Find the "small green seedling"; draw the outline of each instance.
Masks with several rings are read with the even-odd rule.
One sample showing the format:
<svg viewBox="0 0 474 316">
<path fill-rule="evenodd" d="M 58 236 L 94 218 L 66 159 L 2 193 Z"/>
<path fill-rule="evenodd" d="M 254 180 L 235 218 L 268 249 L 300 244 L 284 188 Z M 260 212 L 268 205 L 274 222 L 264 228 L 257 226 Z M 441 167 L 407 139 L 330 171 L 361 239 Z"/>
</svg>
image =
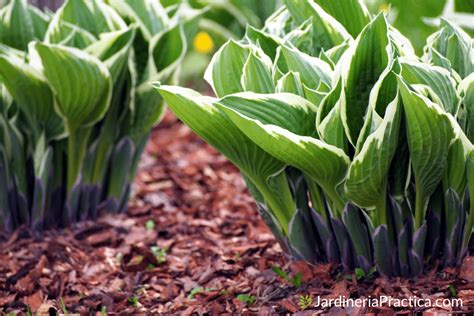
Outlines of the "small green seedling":
<svg viewBox="0 0 474 316">
<path fill-rule="evenodd" d="M 128 304 L 132 306 L 137 307 L 139 303 L 139 298 L 137 296 L 133 296 L 128 298 Z"/>
<path fill-rule="evenodd" d="M 457 290 L 455 286 L 451 284 L 450 286 L 449 284 L 449 287 L 450 293 L 452 297 L 457 297 Z"/>
<path fill-rule="evenodd" d="M 159 264 L 165 263 L 166 261 L 167 248 L 161 248 L 157 246 L 152 246 L 150 249 L 151 251 L 155 256 Z"/>
<path fill-rule="evenodd" d="M 244 294 L 239 294 L 238 296 L 237 294 L 237 299 L 242 302 L 249 306 L 254 304 L 256 300 L 256 297 L 252 295 Z"/>
<path fill-rule="evenodd" d="M 274 266 L 272 269 L 273 273 L 274 272 L 283 279 L 297 288 L 301 286 L 302 278 L 302 273 L 300 272 L 297 273 L 294 278 L 290 278 L 288 274 L 279 267 L 278 266 Z"/>
<path fill-rule="evenodd" d="M 364 270 L 360 268 L 356 268 L 353 275 L 348 274 L 344 275 L 344 277 L 345 279 L 350 281 L 353 280 L 353 276 L 355 276 L 356 280 L 360 281 L 363 280 L 369 280 L 375 277 L 376 269 L 375 267 L 374 267 L 370 269 L 368 273 L 364 273 L 366 272 Z"/>
<path fill-rule="evenodd" d="M 313 302 L 313 298 L 311 295 L 307 294 L 308 295 L 300 295 L 299 300 L 299 306 L 302 311 L 306 310 L 309 306 L 310 307 Z"/>
<path fill-rule="evenodd" d="M 60 302 L 61 308 L 63 312 L 63 314 L 67 316 L 68 314 L 68 312 L 64 301 L 61 297 L 60 299 Z"/>
<path fill-rule="evenodd" d="M 200 293 L 207 292 L 215 291 L 217 289 L 215 288 L 206 288 L 199 286 L 200 287 L 196 287 L 191 290 L 188 296 L 188 299 L 194 299 L 194 296 Z"/>
<path fill-rule="evenodd" d="M 148 230 L 150 231 L 155 229 L 156 225 L 154 221 L 153 220 L 149 220 L 145 223 L 145 227 L 147 231 Z"/>
</svg>

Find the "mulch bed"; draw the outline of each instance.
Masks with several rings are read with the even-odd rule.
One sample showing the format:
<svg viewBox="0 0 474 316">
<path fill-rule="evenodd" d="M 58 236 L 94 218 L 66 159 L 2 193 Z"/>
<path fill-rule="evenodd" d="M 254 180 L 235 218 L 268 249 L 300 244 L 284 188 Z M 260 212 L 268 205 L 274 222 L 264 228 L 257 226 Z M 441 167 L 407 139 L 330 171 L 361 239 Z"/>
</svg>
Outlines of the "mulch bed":
<svg viewBox="0 0 474 316">
<path fill-rule="evenodd" d="M 96 222 L 79 223 L 68 229 L 46 231 L 41 238 L 25 228 L 8 237 L 0 235 L 0 313 L 29 311 L 90 314 L 103 312 L 123 314 L 178 313 L 185 315 L 209 313 L 214 314 L 228 313 L 251 314 L 289 313 L 312 314 L 325 312 L 330 314 L 396 311 L 409 313 L 408 308 L 375 307 L 342 309 L 338 307 L 316 308 L 317 297 L 329 299 L 339 296 L 369 298 L 384 295 L 400 298 L 416 296 L 428 299 L 457 297 L 463 299 L 463 309 L 453 307 L 454 311 L 474 311 L 474 257 L 470 257 L 460 269 L 446 269 L 440 272 L 433 271 L 419 278 L 410 280 L 382 278 L 359 280 L 353 275 L 345 275 L 334 265 L 329 264 L 313 267 L 301 262 L 289 262 L 267 228 L 259 218 L 255 206 L 236 168 L 199 139 L 169 113 L 160 127 L 153 132 L 136 181 L 136 193 L 127 214 L 106 215 Z M 313 305 L 303 310 L 299 300 L 303 295 L 313 299 Z M 451 312 L 450 308 L 438 309 L 420 307 L 417 311 L 425 310 Z M 274 267 L 280 268 L 285 274 L 276 275 Z M 296 275 L 302 276 L 301 285 L 294 281 Z"/>
</svg>

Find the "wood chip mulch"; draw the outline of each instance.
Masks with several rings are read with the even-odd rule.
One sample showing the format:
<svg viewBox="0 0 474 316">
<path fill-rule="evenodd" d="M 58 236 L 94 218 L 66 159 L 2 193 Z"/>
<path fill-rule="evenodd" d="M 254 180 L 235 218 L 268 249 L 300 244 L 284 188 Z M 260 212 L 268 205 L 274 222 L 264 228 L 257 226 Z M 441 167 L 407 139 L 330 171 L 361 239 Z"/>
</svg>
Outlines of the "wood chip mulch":
<svg viewBox="0 0 474 316">
<path fill-rule="evenodd" d="M 407 298 L 415 296 L 433 301 L 439 298 L 462 298 L 463 308 L 446 307 L 440 308 L 420 307 L 414 310 L 431 312 L 474 311 L 474 257 L 467 258 L 461 269 L 446 269 L 440 272 L 433 271 L 413 280 L 376 278 L 357 280 L 355 276 L 342 274 L 337 266 L 327 264 L 313 267 L 301 262 L 289 262 L 267 228 L 259 218 L 254 204 L 237 170 L 233 166 L 168 113 L 163 123 L 153 132 L 137 177 L 135 195 L 127 214 L 105 215 L 96 222 L 79 223 L 68 229 L 46 231 L 41 237 L 26 229 L 17 230 L 12 236 L 0 236 L 0 313 L 25 313 L 29 311 L 38 313 L 121 314 L 220 314 L 224 313 L 255 314 L 294 313 L 299 315 L 325 313 L 335 315 L 386 312 L 410 313 L 410 309 L 401 307 L 315 307 L 319 298 L 372 298 L 384 295 L 396 298 Z M 285 272 L 277 276 L 275 266 Z"/>
</svg>

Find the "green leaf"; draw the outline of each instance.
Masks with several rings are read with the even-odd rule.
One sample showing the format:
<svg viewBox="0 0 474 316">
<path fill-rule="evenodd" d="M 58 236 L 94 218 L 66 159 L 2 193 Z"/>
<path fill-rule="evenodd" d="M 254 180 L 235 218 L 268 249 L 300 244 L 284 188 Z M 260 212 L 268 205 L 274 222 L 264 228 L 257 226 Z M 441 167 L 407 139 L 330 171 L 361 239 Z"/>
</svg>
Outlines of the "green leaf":
<svg viewBox="0 0 474 316">
<path fill-rule="evenodd" d="M 30 14 L 33 26 L 34 33 L 36 38 L 41 40 L 44 39 L 50 20 L 50 16 L 48 14 L 44 13 L 39 9 L 33 6 L 28 6 L 28 10 Z"/>
<path fill-rule="evenodd" d="M 277 37 L 267 33 L 261 30 L 259 30 L 250 25 L 247 25 L 246 33 L 245 34 L 245 38 L 251 43 L 255 45 L 259 45 L 266 55 L 270 57 L 273 61 L 275 58 L 277 53 L 277 49 L 281 43 L 281 39 Z"/>
<path fill-rule="evenodd" d="M 150 41 L 152 37 L 165 29 L 169 22 L 169 18 L 166 14 L 164 9 L 159 1 L 147 0 L 109 0 L 108 2 L 110 6 L 114 8 L 129 24 L 136 23 L 139 27 L 144 37 L 148 41 Z"/>
<path fill-rule="evenodd" d="M 474 203 L 470 203 L 469 213 L 467 217 L 462 246 L 463 250 L 467 248 L 471 239 L 472 234 L 474 226 Z M 466 167 L 466 171 L 467 183 L 468 184 L 467 188 L 470 196 L 474 196 L 474 151 L 471 151 L 467 159 Z"/>
<path fill-rule="evenodd" d="M 64 133 L 64 127 L 59 117 L 54 111 L 53 94 L 46 80 L 39 70 L 14 54 L 10 52 L 2 50 L 2 46 L 0 46 L 0 81 L 2 81 L 26 117 L 31 131 L 37 140 L 41 131 L 45 131 L 48 139 L 58 137 Z"/>
<path fill-rule="evenodd" d="M 401 115 L 401 110 L 398 98 L 396 98 L 388 107 L 382 122 L 378 127 L 366 140 L 363 145 L 362 149 L 354 158 L 351 164 L 345 184 L 346 196 L 359 206 L 369 208 L 379 205 L 380 201 L 385 204 L 386 193 L 387 177 L 391 162 L 398 144 L 398 137 Z"/>
<path fill-rule="evenodd" d="M 416 228 L 420 227 L 423 220 L 427 202 L 429 197 L 435 190 L 442 178 L 447 164 L 449 145 L 454 135 L 452 124 L 448 115 L 442 110 L 440 106 L 432 102 L 427 98 L 412 91 L 403 80 L 399 77 L 399 84 L 405 116 L 407 139 L 415 181 L 416 189 Z"/>
<path fill-rule="evenodd" d="M 85 51 L 95 56 L 105 63 L 112 77 L 114 84 L 118 81 L 121 74 L 127 65 L 136 31 L 135 27 L 131 27 L 129 28 L 118 31 L 101 34 L 99 40 L 86 48 Z"/>
<path fill-rule="evenodd" d="M 342 217 L 343 222 L 346 228 L 349 235 L 354 248 L 356 257 L 359 262 L 360 267 L 364 270 L 365 274 L 369 272 L 367 268 L 371 268 L 363 265 L 365 263 L 360 261 L 366 261 L 370 265 L 372 265 L 373 258 L 372 257 L 370 234 L 365 224 L 363 211 L 359 209 L 350 203 L 347 203 L 343 212 Z"/>
<path fill-rule="evenodd" d="M 255 302 L 256 298 L 254 296 L 245 294 L 239 294 L 238 296 L 237 294 L 237 299 L 242 302 L 248 305 L 249 306 L 253 304 Z"/>
<path fill-rule="evenodd" d="M 467 165 L 467 161 L 473 148 L 472 144 L 458 125 L 454 122 L 453 127 L 456 135 L 449 148 L 447 162 L 445 183 L 446 187 L 453 189 L 458 195 L 463 196 L 467 181 L 466 175 Z"/>
<path fill-rule="evenodd" d="M 102 33 L 112 31 L 126 26 L 122 19 L 118 15 L 118 14 L 102 1 L 67 0 L 63 6 L 56 12 L 54 18 L 75 25 L 86 30 L 97 37 Z"/>
<path fill-rule="evenodd" d="M 44 69 L 44 73 L 53 92 L 56 102 L 56 108 L 59 114 L 65 121 L 68 129 L 73 130 L 83 126 L 89 126 L 100 120 L 108 109 L 111 97 L 112 87 L 112 81 L 109 73 L 105 65 L 96 58 L 77 49 L 54 45 L 49 45 L 37 43 L 35 48 L 41 59 Z"/>
<path fill-rule="evenodd" d="M 148 220 L 145 224 L 146 231 L 147 230 L 154 230 L 156 226 L 155 222 L 154 221 L 150 219 L 151 220 Z"/>
<path fill-rule="evenodd" d="M 430 36 L 427 41 L 428 50 L 434 49 L 447 59 L 450 63 L 453 69 L 463 78 L 464 78 L 471 74 L 474 70 L 474 51 L 472 48 L 472 39 L 465 31 L 451 23 L 443 19 L 441 23 L 442 29 Z"/>
<path fill-rule="evenodd" d="M 130 180 L 126 171 L 131 169 L 132 159 L 135 151 L 135 147 L 132 141 L 128 138 L 124 138 L 117 143 L 112 153 L 111 158 L 111 168 L 109 178 L 108 188 L 108 192 L 107 196 L 115 198 L 119 201 L 123 195 L 126 185 Z"/>
<path fill-rule="evenodd" d="M 259 120 L 262 124 L 272 124 L 286 129 L 296 134 L 309 136 L 314 135 L 315 131 L 314 129 L 315 109 L 313 104 L 302 98 L 295 95 L 285 93 L 277 94 L 257 94 L 249 92 L 245 92 L 227 96 L 218 102 L 222 104 L 227 108 L 234 110 L 251 119 Z"/>
<path fill-rule="evenodd" d="M 278 80 L 277 83 L 276 92 L 286 92 L 295 94 L 300 96 L 304 96 L 304 93 L 299 73 L 292 72 L 288 72 L 288 73 Z M 315 106 L 319 106 L 319 101 L 316 105 L 314 101 Z M 308 100 L 312 101 L 311 99 L 307 97 Z"/>
<path fill-rule="evenodd" d="M 144 135 L 162 118 L 164 108 L 162 100 L 158 98 L 156 92 L 150 83 L 158 81 L 162 83 L 173 83 L 174 79 L 174 75 L 178 69 L 187 51 L 187 44 L 184 29 L 182 23 L 177 25 L 158 34 L 152 38 L 150 45 L 150 51 L 148 65 L 146 72 L 142 79 L 142 83 L 137 88 L 135 107 L 135 112 L 126 133 L 136 142 Z"/>
<path fill-rule="evenodd" d="M 79 27 L 73 24 L 60 20 L 59 16 L 55 16 L 50 23 L 45 36 L 45 42 L 53 44 L 60 44 L 72 47 L 75 47 L 83 49 L 96 41 L 96 37 L 91 33 L 86 30 Z"/>
<path fill-rule="evenodd" d="M 298 27 L 294 29 L 285 36 L 285 38 L 288 44 L 287 45 L 291 44 L 292 46 L 300 51 L 305 53 L 311 56 L 317 56 L 320 50 L 316 46 L 313 39 L 313 27 L 311 19 L 309 19 Z"/>
<path fill-rule="evenodd" d="M 300 74 L 301 82 L 308 87 L 312 89 L 317 89 L 321 82 L 331 86 L 332 71 L 330 66 L 325 62 L 320 59 L 301 52 L 294 48 L 291 48 L 284 45 L 279 47 L 275 64 L 278 70 L 283 74 L 285 74 L 291 71 L 296 72 Z"/>
<path fill-rule="evenodd" d="M 341 44 L 345 41 L 352 38 L 350 34 L 346 30 L 339 22 L 321 8 L 322 7 L 312 0 L 285 0 L 286 6 L 297 23 L 302 24 L 310 19 L 311 23 L 310 26 L 312 31 L 313 45 L 314 52 L 317 53 L 322 50 L 327 50 L 333 47 Z"/>
<path fill-rule="evenodd" d="M 288 224 L 295 210 L 294 204 L 285 178 L 277 177 L 272 188 L 271 178 L 282 171 L 285 164 L 264 151 L 248 138 L 236 127 L 225 113 L 221 111 L 216 99 L 205 97 L 189 89 L 169 86 L 162 86 L 157 88 L 160 93 L 169 106 L 177 116 L 195 132 L 207 142 L 216 148 L 241 170 L 244 175 L 253 183 L 264 197 L 265 201 L 270 207 L 274 217 L 278 219 L 280 227 L 286 235 Z M 275 188 L 279 191 L 279 195 L 274 192 Z"/>
<path fill-rule="evenodd" d="M 205 79 L 212 87 L 216 95 L 220 97 L 230 94 L 243 91 L 241 80 L 245 64 L 251 51 L 251 46 L 240 44 L 233 40 L 229 40 L 226 44 L 225 43 L 213 57 L 205 73 Z"/>
<path fill-rule="evenodd" d="M 151 39 L 149 59 L 147 73 L 147 78 L 148 82 L 157 81 L 157 80 L 164 81 L 168 80 L 171 75 L 176 69 L 186 53 L 187 49 L 187 43 L 183 25 L 177 23 L 177 25 L 156 35 L 156 36 Z"/>
<path fill-rule="evenodd" d="M 342 105 L 342 117 L 347 136 L 351 143 L 355 146 L 363 126 L 369 102 L 370 93 L 380 76 L 387 67 L 390 59 L 390 47 L 387 27 L 387 22 L 383 14 L 379 14 L 362 32 L 351 48 L 353 52 L 348 67 L 348 72 L 344 75 L 344 95 L 341 99 Z M 341 67 L 345 68 L 345 64 Z"/>
<path fill-rule="evenodd" d="M 459 104 L 459 99 L 455 88 L 456 84 L 447 70 L 436 66 L 431 66 L 427 64 L 418 62 L 413 62 L 402 59 L 400 60 L 401 68 L 401 75 L 408 84 L 423 84 L 429 86 L 438 96 L 442 102 L 441 106 L 448 112 L 454 115 L 457 113 Z"/>
<path fill-rule="evenodd" d="M 362 0 L 313 0 L 322 7 L 322 9 L 328 13 L 341 23 L 350 34 L 355 38 L 363 29 L 370 21 L 370 13 L 365 5 Z"/>
<path fill-rule="evenodd" d="M 258 57 L 255 53 L 250 53 L 246 62 L 244 66 L 241 81 L 242 86 L 244 91 L 250 91 L 258 93 L 273 93 L 275 89 L 271 73 L 271 61 L 263 58 Z"/>
<path fill-rule="evenodd" d="M 35 31 L 33 21 L 29 11 L 27 1 L 25 0 L 12 0 L 9 4 L 0 11 L 0 43 L 6 44 L 14 48 L 22 50 L 26 50 L 29 42 L 35 38 Z"/>
<path fill-rule="evenodd" d="M 250 111 L 245 112 L 235 109 L 227 103 L 230 98 L 236 100 L 240 97 L 238 95 L 222 99 L 221 102 L 224 105 L 223 110 L 237 127 L 246 135 L 260 147 L 278 159 L 287 163 L 301 170 L 307 174 L 317 183 L 326 189 L 332 195 L 331 198 L 342 207 L 340 197 L 335 188 L 342 180 L 346 173 L 349 162 L 349 158 L 338 148 L 327 144 L 315 138 L 308 136 L 302 136 L 305 128 L 294 124 L 298 121 L 300 125 L 305 121 L 297 120 L 294 122 L 288 121 L 288 116 L 281 116 L 273 112 L 262 111 L 250 113 Z M 288 101 L 289 105 L 297 102 L 299 98 L 293 95 L 288 95 Z M 265 100 L 262 99 L 262 108 L 265 108 Z M 295 111 L 295 107 L 290 111 Z M 309 118 L 307 121 L 313 122 Z M 287 107 L 288 110 L 292 108 Z M 301 135 L 297 134 L 299 131 Z"/>
<path fill-rule="evenodd" d="M 463 96 L 462 101 L 462 105 L 465 110 L 467 114 L 466 118 L 467 122 L 465 131 L 467 136 L 471 142 L 474 142 L 474 74 L 471 74 L 460 83 L 458 89 L 460 94 Z"/>
<path fill-rule="evenodd" d="M 333 47 L 326 51 L 322 52 L 325 56 L 331 60 L 334 65 L 336 65 L 347 50 L 350 46 L 349 40 L 339 45 Z"/>
</svg>

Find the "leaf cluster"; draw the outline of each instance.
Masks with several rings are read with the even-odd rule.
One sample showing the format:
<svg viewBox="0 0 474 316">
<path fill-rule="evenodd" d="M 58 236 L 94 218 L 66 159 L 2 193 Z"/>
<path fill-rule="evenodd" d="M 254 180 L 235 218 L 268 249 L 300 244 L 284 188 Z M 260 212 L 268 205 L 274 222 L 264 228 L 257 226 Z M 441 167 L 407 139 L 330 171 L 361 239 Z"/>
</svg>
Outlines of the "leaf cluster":
<svg viewBox="0 0 474 316">
<path fill-rule="evenodd" d="M 383 12 L 374 17 L 360 0 L 284 0 L 285 4 L 268 19 L 261 30 L 248 26 L 241 41 L 230 40 L 215 54 L 204 76 L 217 97 L 207 97 L 188 89 L 173 86 L 157 85 L 157 90 L 180 119 L 239 168 L 258 205 L 261 215 L 285 249 L 296 258 L 312 262 L 340 262 L 346 270 L 361 269 L 367 276 L 373 267 L 385 275 L 418 275 L 427 264 L 440 260 L 444 266 L 457 265 L 466 253 L 474 219 L 470 198 L 474 185 L 472 169 L 473 141 L 474 52 L 471 37 L 460 28 L 446 20 L 428 39 L 422 56 L 416 55 L 410 41 L 388 22 Z"/>
</svg>

